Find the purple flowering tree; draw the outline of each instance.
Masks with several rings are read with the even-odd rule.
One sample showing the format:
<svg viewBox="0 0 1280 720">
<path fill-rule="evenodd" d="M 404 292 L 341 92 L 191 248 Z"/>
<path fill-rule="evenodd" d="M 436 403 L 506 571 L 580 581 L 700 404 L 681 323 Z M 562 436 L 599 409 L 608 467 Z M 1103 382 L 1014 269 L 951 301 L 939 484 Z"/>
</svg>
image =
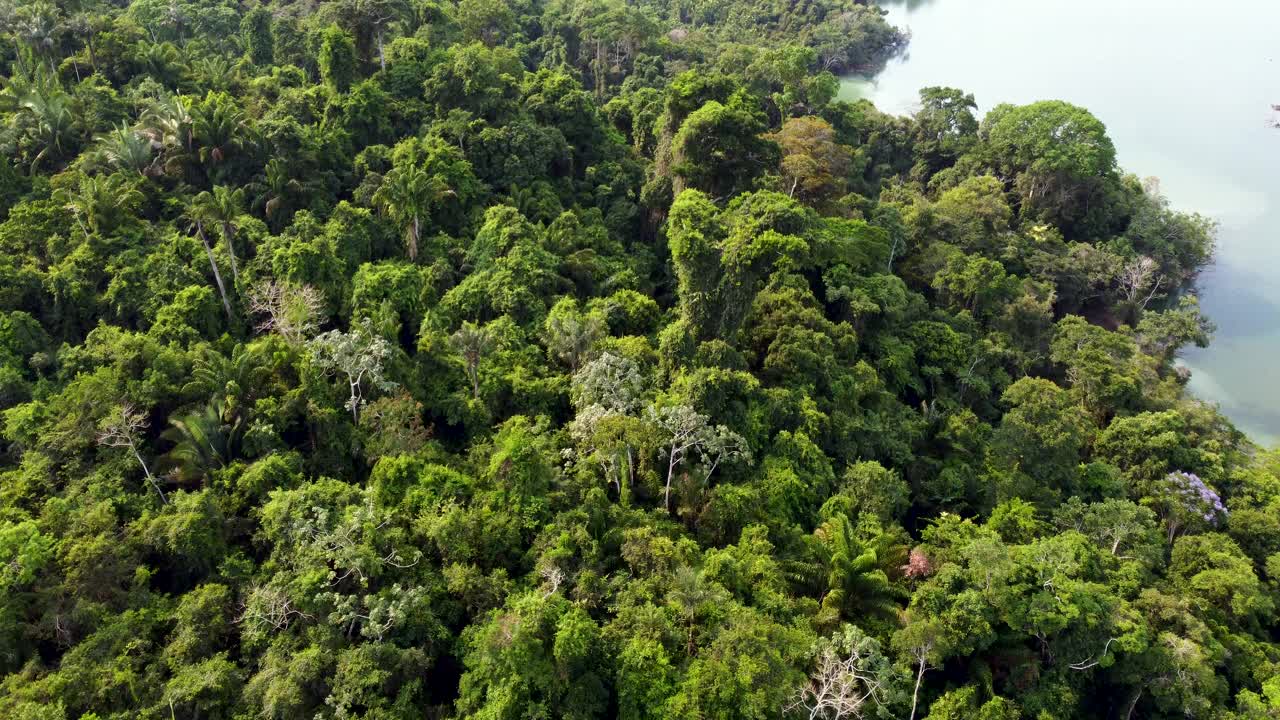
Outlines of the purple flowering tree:
<svg viewBox="0 0 1280 720">
<path fill-rule="evenodd" d="M 1160 495 L 1160 502 L 1164 510 L 1163 514 L 1170 544 L 1178 534 L 1187 532 L 1195 527 L 1216 527 L 1221 519 L 1225 519 L 1228 513 L 1217 492 L 1194 473 L 1182 471 L 1173 471 L 1164 478 Z"/>
</svg>

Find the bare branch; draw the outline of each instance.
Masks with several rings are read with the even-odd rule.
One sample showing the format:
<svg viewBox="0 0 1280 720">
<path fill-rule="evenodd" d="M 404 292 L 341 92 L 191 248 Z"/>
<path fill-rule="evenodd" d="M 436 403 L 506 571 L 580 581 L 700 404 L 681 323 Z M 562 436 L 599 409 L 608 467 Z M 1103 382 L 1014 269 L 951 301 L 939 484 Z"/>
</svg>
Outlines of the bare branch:
<svg viewBox="0 0 1280 720">
<path fill-rule="evenodd" d="M 272 280 L 264 280 L 252 286 L 248 294 L 249 308 L 252 313 L 263 317 L 255 328 L 260 332 L 267 333 L 274 332 L 291 344 L 299 344 L 317 331 L 324 316 L 325 300 L 323 293 L 313 286 Z"/>
<path fill-rule="evenodd" d="M 138 448 L 142 434 L 148 429 L 149 423 L 144 413 L 136 410 L 130 402 L 124 400 L 100 426 L 97 438 L 98 445 L 105 447 L 121 447 L 129 449 L 143 470 L 147 480 L 160 497 L 162 503 L 167 504 L 167 499 L 140 452 Z"/>
</svg>

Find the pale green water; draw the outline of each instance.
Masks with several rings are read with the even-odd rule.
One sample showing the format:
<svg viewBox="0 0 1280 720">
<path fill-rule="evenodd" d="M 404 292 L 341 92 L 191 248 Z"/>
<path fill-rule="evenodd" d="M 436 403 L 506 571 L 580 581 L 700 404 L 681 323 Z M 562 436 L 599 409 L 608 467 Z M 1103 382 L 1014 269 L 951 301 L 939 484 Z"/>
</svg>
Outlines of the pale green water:
<svg viewBox="0 0 1280 720">
<path fill-rule="evenodd" d="M 882 111 L 912 113 L 919 87 L 945 84 L 974 93 L 982 111 L 1002 102 L 1025 103 L 1043 99 L 1063 99 L 1088 108 L 1106 124 L 1125 168 L 1142 176 L 1156 176 L 1175 207 L 1207 214 L 1220 222 L 1217 263 L 1200 277 L 1202 306 L 1220 328 L 1210 349 L 1185 352 L 1184 363 L 1193 370 L 1192 389 L 1201 397 L 1219 403 L 1226 414 L 1260 443 L 1275 444 L 1280 435 L 1280 339 L 1280 131 L 1267 125 L 1278 116 L 1270 107 L 1280 99 L 1280 0 L 1223 0 L 1217 3 L 1177 0 L 881 0 L 894 24 L 909 28 L 913 39 L 905 57 L 894 61 L 873 81 L 846 79 L 842 97 L 869 97 Z"/>
</svg>

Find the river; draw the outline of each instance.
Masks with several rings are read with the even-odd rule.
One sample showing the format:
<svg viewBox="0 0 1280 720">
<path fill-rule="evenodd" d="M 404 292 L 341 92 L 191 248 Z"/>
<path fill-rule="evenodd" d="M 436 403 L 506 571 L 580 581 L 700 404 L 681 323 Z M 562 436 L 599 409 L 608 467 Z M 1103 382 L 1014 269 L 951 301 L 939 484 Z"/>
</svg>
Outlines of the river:
<svg viewBox="0 0 1280 720">
<path fill-rule="evenodd" d="M 1192 371 L 1191 390 L 1199 397 L 1219 404 L 1224 413 L 1261 445 L 1280 442 L 1280 241 L 1280 130 L 1269 126 L 1278 117 L 1270 105 L 1280 102 L 1280 3 L 1275 0 L 1227 0 L 1210 4 L 1189 0 L 880 0 L 892 23 L 911 30 L 910 48 L 874 79 L 846 78 L 841 87 L 842 98 L 868 97 L 883 111 L 903 114 L 915 111 L 918 88 L 942 84 L 974 93 L 981 113 L 1002 102 L 1024 103 L 1057 98 L 1086 107 L 1106 124 L 1123 168 L 1139 175 L 1159 177 L 1163 192 L 1178 209 L 1200 212 L 1219 222 L 1216 263 L 1200 277 L 1198 293 L 1204 310 L 1219 326 L 1211 347 L 1185 351 L 1180 361 Z"/>
</svg>

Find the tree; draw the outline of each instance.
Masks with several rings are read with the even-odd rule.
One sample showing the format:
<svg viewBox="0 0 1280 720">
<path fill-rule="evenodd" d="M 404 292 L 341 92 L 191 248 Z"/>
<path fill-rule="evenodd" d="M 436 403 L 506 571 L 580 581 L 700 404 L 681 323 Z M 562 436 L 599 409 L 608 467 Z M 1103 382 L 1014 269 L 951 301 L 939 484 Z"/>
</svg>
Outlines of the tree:
<svg viewBox="0 0 1280 720">
<path fill-rule="evenodd" d="M 237 256 L 234 245 L 237 220 L 243 212 L 244 190 L 239 188 L 233 190 L 225 186 L 215 185 L 212 192 L 203 191 L 194 197 L 189 213 L 194 217 L 199 218 L 202 223 L 217 226 L 223 238 L 233 273 L 233 283 L 239 286 Z"/>
<path fill-rule="evenodd" d="M 669 712 L 678 717 L 714 717 L 726 720 L 763 720 L 777 715 L 804 676 L 794 666 L 796 656 L 802 655 L 809 639 L 799 631 L 782 626 L 756 610 L 730 605 L 725 612 L 727 616 L 704 650 L 693 659 L 678 692 L 668 705 Z"/>
<path fill-rule="evenodd" d="M 1143 357 L 1131 338 L 1088 323 L 1079 316 L 1068 316 L 1057 322 L 1055 335 L 1051 343 L 1051 359 L 1065 367 L 1067 377 L 1073 389 L 1097 418 L 1104 418 L 1117 411 L 1133 407 L 1138 402 L 1144 373 Z"/>
<path fill-rule="evenodd" d="M 819 639 L 814 648 L 814 664 L 808 681 L 799 688 L 784 712 L 806 716 L 810 720 L 832 720 L 857 719 L 884 716 L 896 692 L 897 679 L 888 660 L 881 652 L 879 643 L 854 626 L 846 624 L 831 637 Z"/>
<path fill-rule="evenodd" d="M 812 221 L 807 211 L 789 198 L 776 193 L 752 193 L 738 198 L 722 213 L 706 195 L 690 189 L 680 194 L 671 208 L 667 234 L 677 278 L 681 315 L 697 341 L 732 337 L 749 310 L 768 273 L 784 257 L 799 265 L 807 262 L 810 246 L 799 234 L 808 230 Z"/>
<path fill-rule="evenodd" d="M 403 0 L 356 0 L 355 11 L 359 19 L 360 26 L 367 29 L 372 35 L 377 50 L 380 70 L 386 71 L 385 37 L 389 29 L 406 18 L 410 11 L 409 5 Z"/>
<path fill-rule="evenodd" d="M 240 24 L 240 32 L 249 58 L 255 65 L 262 66 L 270 65 L 273 60 L 272 13 L 263 5 L 258 5 L 243 15 Z"/>
<path fill-rule="evenodd" d="M 495 348 L 496 340 L 489 328 L 468 321 L 463 323 L 461 327 L 450 337 L 450 342 L 455 351 L 461 356 L 464 364 L 464 369 L 472 387 L 474 399 L 479 400 L 480 396 L 480 380 L 479 376 L 480 362 Z"/>
<path fill-rule="evenodd" d="M 940 662 L 941 654 L 941 632 L 934 620 L 916 620 L 907 623 L 905 627 L 894 635 L 893 642 L 914 666 L 915 676 L 909 720 L 914 720 L 917 714 L 920 690 L 926 671 Z"/>
<path fill-rule="evenodd" d="M 512 596 L 503 607 L 492 611 L 468 630 L 463 637 L 465 670 L 460 685 L 458 711 L 468 716 L 503 717 L 544 714 L 549 717 L 583 718 L 596 717 L 604 710 L 608 694 L 601 672 L 604 648 L 599 628 L 586 612 L 558 593 L 528 592 Z"/>
<path fill-rule="evenodd" d="M 670 511 L 670 491 L 677 470 L 683 468 L 692 455 L 698 457 L 703 461 L 703 478 L 710 478 L 720 463 L 750 459 L 750 452 L 742 437 L 721 425 L 713 427 L 706 416 L 699 413 L 689 406 L 677 405 L 650 410 L 650 419 L 664 434 L 662 456 L 668 459 L 664 495 L 664 509 Z"/>
<path fill-rule="evenodd" d="M 1001 105 L 992 109 L 983 121 L 981 133 L 993 163 L 1001 176 L 1013 178 L 1013 185 L 1022 197 L 1021 211 L 1025 217 L 1041 217 L 1065 224 L 1072 229 L 1090 213 L 1090 200 L 1098 206 L 1101 195 L 1116 183 L 1116 152 L 1103 124 L 1085 109 L 1060 101 L 1045 101 L 1023 106 Z"/>
<path fill-rule="evenodd" d="M 715 198 L 726 199 L 748 188 L 755 177 L 767 168 L 776 167 L 780 159 L 779 147 L 774 142 L 761 136 L 766 127 L 761 118 L 741 100 L 725 105 L 713 99 L 687 117 L 672 140 L 674 190 L 677 194 L 687 188 L 700 190 Z"/>
<path fill-rule="evenodd" d="M 782 149 L 781 169 L 788 196 L 795 197 L 799 192 L 799 197 L 809 202 L 819 202 L 836 198 L 844 194 L 846 178 L 852 169 L 853 155 L 849 148 L 836 142 L 835 129 L 826 121 L 813 115 L 787 119 L 779 131 L 766 137 L 777 143 Z"/>
<path fill-rule="evenodd" d="M 287 281 L 261 280 L 250 289 L 248 298 L 250 312 L 263 317 L 257 326 L 258 332 L 274 332 L 293 345 L 298 345 L 304 342 L 319 329 L 325 318 L 325 298 L 319 290 L 309 285 L 292 283 Z"/>
<path fill-rule="evenodd" d="M 457 18 L 467 41 L 482 41 L 486 46 L 493 47 L 500 39 L 508 37 L 516 28 L 516 17 L 507 3 L 496 0 L 461 0 L 458 5 Z"/>
<path fill-rule="evenodd" d="M 365 435 L 365 454 L 372 462 L 384 457 L 415 454 L 427 444 L 429 429 L 424 427 L 422 421 L 423 405 L 405 391 L 396 395 L 379 398 L 367 405 L 358 422 Z"/>
<path fill-rule="evenodd" d="M 1155 499 L 1165 522 L 1168 542 L 1172 544 L 1179 533 L 1194 529 L 1214 527 L 1227 516 L 1227 510 L 1217 492 L 1209 486 L 1195 473 L 1178 470 L 1167 474 L 1155 493 Z"/>
<path fill-rule="evenodd" d="M 321 74 L 326 84 L 339 93 L 344 93 L 348 91 L 356 78 L 357 60 L 355 44 L 351 37 L 334 23 L 323 30 L 321 34 L 318 62 Z"/>
<path fill-rule="evenodd" d="M 365 402 L 365 384 L 384 391 L 395 389 L 396 384 L 384 376 L 384 364 L 391 354 L 391 345 L 373 329 L 372 323 L 368 318 L 364 318 L 353 325 L 349 332 L 331 330 L 316 337 L 308 343 L 313 361 L 325 373 L 341 373 L 348 383 L 349 398 L 345 406 L 352 415 L 353 422 L 359 423 L 360 411 Z"/>
<path fill-rule="evenodd" d="M 148 428 L 149 422 L 143 413 L 137 411 L 130 402 L 124 402 L 102 421 L 97 438 L 99 444 L 105 447 L 127 447 L 142 468 L 146 478 L 158 495 L 162 503 L 169 502 L 139 450 L 142 435 Z"/>
<path fill-rule="evenodd" d="M 920 90 L 920 109 L 915 113 L 916 127 L 915 147 L 917 155 L 927 164 L 931 172 L 937 172 L 952 164 L 977 143 L 979 126 L 973 112 L 977 107 L 974 96 L 953 88 L 941 87 L 928 87 Z"/>
<path fill-rule="evenodd" d="M 994 460 L 1001 469 L 1012 474 L 1009 485 L 1000 489 L 1002 500 L 1011 497 L 1020 497 L 1030 500 L 1040 499 L 1053 503 L 1061 496 L 1075 494 L 1074 481 L 1084 448 L 1092 429 L 1088 416 L 1069 393 L 1048 380 L 1036 378 L 1022 378 L 1005 390 L 1001 399 L 1010 406 L 992 437 L 989 447 Z M 1030 482 L 1019 482 L 1016 477 L 1026 475 Z"/>
<path fill-rule="evenodd" d="M 603 471 L 606 483 L 616 488 L 620 502 L 628 505 L 632 488 L 643 465 L 642 449 L 654 442 L 654 427 L 641 416 L 646 382 L 638 367 L 627 359 L 606 352 L 587 363 L 573 375 L 570 395 L 577 412 L 567 428 L 577 448 L 573 454 L 566 452 L 575 466 L 598 468 Z"/>
</svg>

